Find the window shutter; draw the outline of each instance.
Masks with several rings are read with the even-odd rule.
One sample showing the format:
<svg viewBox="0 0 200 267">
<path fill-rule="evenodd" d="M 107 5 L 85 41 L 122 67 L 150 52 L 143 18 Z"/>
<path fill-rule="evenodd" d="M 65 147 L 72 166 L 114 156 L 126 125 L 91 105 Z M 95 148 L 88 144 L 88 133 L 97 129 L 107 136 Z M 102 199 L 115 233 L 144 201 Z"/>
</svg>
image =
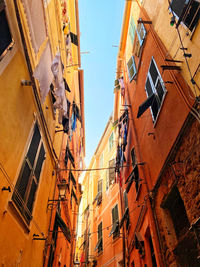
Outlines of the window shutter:
<svg viewBox="0 0 200 267">
<path fill-rule="evenodd" d="M 138 119 L 151 105 L 152 109 L 155 107 L 155 112 L 156 110 L 157 105 L 154 105 L 158 102 L 155 101 L 155 94 L 153 94 L 145 100 L 139 107 L 137 117 Z"/>
<path fill-rule="evenodd" d="M 110 160 L 109 163 L 109 185 L 113 184 L 112 183 L 115 179 L 115 168 L 114 170 L 115 164 L 115 160 L 113 159 L 114 160 Z"/>
<path fill-rule="evenodd" d="M 159 75 L 159 74 L 155 65 L 154 60 L 151 60 L 151 62 L 149 72 L 151 76 L 154 86 L 155 85 L 157 78 Z"/>
<path fill-rule="evenodd" d="M 135 32 L 135 27 L 136 29 L 135 24 L 133 17 L 131 17 L 130 26 L 129 31 L 129 35 L 133 45 L 134 42 Z"/>
<path fill-rule="evenodd" d="M 29 195 L 28 201 L 27 203 L 27 207 L 31 214 L 32 211 L 33 205 L 33 204 L 35 196 L 36 188 L 37 190 L 37 185 L 34 179 L 33 178 L 32 183 Z"/>
<path fill-rule="evenodd" d="M 32 166 L 33 166 L 36 155 L 38 148 L 38 147 L 41 137 L 38 126 L 37 125 L 36 123 L 34 133 L 32 139 L 27 155 L 27 157 Z"/>
<path fill-rule="evenodd" d="M 45 157 L 45 152 L 43 144 L 42 143 L 40 150 L 36 166 L 35 171 L 35 175 L 38 182 L 39 180 L 42 167 Z"/>
<path fill-rule="evenodd" d="M 41 171 L 44 160 L 45 152 L 43 144 L 41 140 L 41 137 L 37 123 L 34 129 L 34 133 L 26 156 L 23 163 L 18 180 L 16 184 L 12 198 L 18 208 L 26 221 L 29 224 L 32 217 L 31 214 L 33 209 L 33 205 L 35 197 L 35 194 L 37 189 Z"/>
<path fill-rule="evenodd" d="M 71 41 L 74 45 L 78 46 L 78 39 L 77 35 L 71 32 L 70 33 Z"/>
<path fill-rule="evenodd" d="M 131 150 L 131 154 L 132 166 L 135 166 L 136 162 L 136 159 L 135 150 L 133 147 Z"/>
<path fill-rule="evenodd" d="M 124 191 L 124 199 L 125 209 L 128 208 L 128 200 L 127 193 L 128 192 Z"/>
<path fill-rule="evenodd" d="M 103 180 L 99 180 L 98 183 L 98 193 L 101 192 L 102 192 L 103 182 Z"/>
<path fill-rule="evenodd" d="M 175 12 L 178 17 L 180 17 L 182 11 L 185 3 L 185 1 L 181 0 L 172 0 L 170 5 L 171 9 Z"/>
<path fill-rule="evenodd" d="M 138 23 L 137 30 L 138 39 L 139 39 L 140 46 L 142 46 L 146 36 L 146 30 L 143 24 L 144 23 Z"/>
<path fill-rule="evenodd" d="M 127 64 L 128 71 L 129 77 L 129 81 L 131 82 L 134 78 L 137 73 L 137 71 L 134 57 L 133 55 L 129 60 Z"/>
<path fill-rule="evenodd" d="M 23 205 L 22 201 L 25 200 L 25 196 L 27 185 L 28 187 L 29 178 L 31 174 L 31 169 L 28 164 L 26 160 L 25 160 L 22 168 L 20 174 L 19 178 L 15 187 L 14 193 L 12 197 L 19 209 L 21 209 Z"/>
</svg>

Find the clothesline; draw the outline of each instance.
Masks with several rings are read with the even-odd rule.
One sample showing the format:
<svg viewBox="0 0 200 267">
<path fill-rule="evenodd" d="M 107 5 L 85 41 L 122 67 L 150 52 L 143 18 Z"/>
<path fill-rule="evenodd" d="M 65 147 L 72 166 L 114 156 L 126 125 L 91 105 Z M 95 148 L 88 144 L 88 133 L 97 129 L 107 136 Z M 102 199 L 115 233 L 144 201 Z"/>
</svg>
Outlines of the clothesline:
<svg viewBox="0 0 200 267">
<path fill-rule="evenodd" d="M 110 169 L 114 169 L 117 167 L 104 167 L 106 168 L 101 168 L 87 169 L 72 169 L 70 168 L 60 169 L 57 171 L 81 171 L 79 172 L 86 171 L 94 171 L 103 170 Z M 123 168 L 124 167 L 129 167 L 134 165 L 131 164 L 126 164 L 128 165 L 124 165 L 120 166 Z M 146 163 L 144 162 L 140 162 L 142 163 L 137 163 L 137 165 L 143 165 Z"/>
</svg>

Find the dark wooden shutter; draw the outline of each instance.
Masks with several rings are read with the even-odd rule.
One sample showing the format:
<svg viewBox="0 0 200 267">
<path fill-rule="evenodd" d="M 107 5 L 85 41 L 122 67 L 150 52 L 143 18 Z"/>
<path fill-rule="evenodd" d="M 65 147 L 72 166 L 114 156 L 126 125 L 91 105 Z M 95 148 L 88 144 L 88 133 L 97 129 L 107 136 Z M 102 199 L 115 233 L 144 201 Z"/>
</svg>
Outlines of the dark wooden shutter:
<svg viewBox="0 0 200 267">
<path fill-rule="evenodd" d="M 147 78 L 146 85 L 145 85 L 148 97 L 149 95 L 150 97 L 153 93 L 152 87 L 148 76 Z"/>
<path fill-rule="evenodd" d="M 78 39 L 77 35 L 71 32 L 70 31 L 71 42 L 77 46 L 78 46 Z"/>
<path fill-rule="evenodd" d="M 152 59 L 149 71 L 150 74 L 154 85 L 155 85 L 157 78 L 159 75 L 156 67 L 154 63 L 154 59 L 153 61 Z"/>
<path fill-rule="evenodd" d="M 31 173 L 31 169 L 29 165 L 26 160 L 25 160 L 22 167 L 19 177 L 19 178 L 15 187 L 15 189 L 12 197 L 19 209 L 21 210 L 21 209 L 23 205 L 22 203 L 25 199 L 25 195 L 29 180 Z"/>
<path fill-rule="evenodd" d="M 170 5 L 171 9 L 175 12 L 178 17 L 180 17 L 182 11 L 184 6 L 185 2 L 184 0 L 172 0 Z"/>
<path fill-rule="evenodd" d="M 34 163 L 34 162 L 38 148 L 40 141 L 41 137 L 38 126 L 36 123 L 34 133 L 32 138 L 30 146 L 28 151 L 27 156 L 28 159 L 31 164 L 32 168 Z"/>
<path fill-rule="evenodd" d="M 45 157 L 45 152 L 43 144 L 42 143 L 38 157 L 37 163 L 35 169 L 35 175 L 38 182 L 39 180 L 41 171 L 42 165 L 44 161 Z"/>
<path fill-rule="evenodd" d="M 1 0 L 0 3 L 0 56 L 2 55 L 5 50 L 9 45 L 12 41 L 12 38 L 9 27 L 6 15 L 4 1 Z"/>
<path fill-rule="evenodd" d="M 98 240 L 102 238 L 102 221 L 98 226 Z"/>
</svg>

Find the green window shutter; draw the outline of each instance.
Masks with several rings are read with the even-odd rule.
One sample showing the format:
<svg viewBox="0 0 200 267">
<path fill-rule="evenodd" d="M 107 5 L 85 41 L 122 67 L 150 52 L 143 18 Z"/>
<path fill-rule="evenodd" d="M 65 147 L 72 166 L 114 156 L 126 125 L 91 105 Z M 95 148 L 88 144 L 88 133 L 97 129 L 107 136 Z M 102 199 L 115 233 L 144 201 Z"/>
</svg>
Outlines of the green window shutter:
<svg viewBox="0 0 200 267">
<path fill-rule="evenodd" d="M 129 30 L 129 34 L 132 44 L 134 43 L 135 34 L 135 30 L 136 28 L 135 23 L 133 17 L 131 17 Z"/>
<path fill-rule="evenodd" d="M 128 71 L 129 77 L 129 81 L 131 82 L 134 78 L 136 76 L 137 72 L 135 61 L 135 59 L 133 55 L 129 60 L 127 64 Z"/>
</svg>

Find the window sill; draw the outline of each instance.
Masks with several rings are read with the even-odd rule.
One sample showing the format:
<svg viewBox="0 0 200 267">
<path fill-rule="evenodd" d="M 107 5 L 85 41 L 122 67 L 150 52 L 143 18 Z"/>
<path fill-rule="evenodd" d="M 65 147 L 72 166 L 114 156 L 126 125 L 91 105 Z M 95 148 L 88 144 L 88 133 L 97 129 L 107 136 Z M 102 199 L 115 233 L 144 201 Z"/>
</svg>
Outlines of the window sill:
<svg viewBox="0 0 200 267">
<path fill-rule="evenodd" d="M 29 233 L 30 232 L 30 228 L 29 226 L 21 214 L 17 207 L 13 201 L 10 201 L 8 202 L 10 211 L 11 211 L 15 218 L 23 229 L 24 229 L 25 233 Z"/>
</svg>

